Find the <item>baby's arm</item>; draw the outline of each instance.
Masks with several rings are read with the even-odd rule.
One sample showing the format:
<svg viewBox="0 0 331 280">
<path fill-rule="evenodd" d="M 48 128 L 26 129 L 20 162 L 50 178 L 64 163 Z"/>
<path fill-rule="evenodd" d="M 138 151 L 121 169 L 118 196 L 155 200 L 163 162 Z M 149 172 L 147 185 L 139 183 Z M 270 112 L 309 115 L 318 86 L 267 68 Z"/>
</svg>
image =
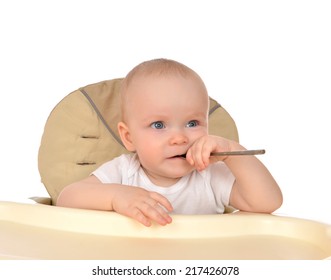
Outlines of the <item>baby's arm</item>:
<svg viewBox="0 0 331 280">
<path fill-rule="evenodd" d="M 243 156 L 239 157 L 227 157 L 224 161 L 231 170 L 235 177 L 236 178 L 230 196 L 230 205 L 240 210 L 252 212 L 271 213 L 278 209 L 281 205 L 283 200 L 281 191 L 278 185 L 266 167 L 254 156 Z"/>
<path fill-rule="evenodd" d="M 245 150 L 239 143 L 220 137 L 209 135 L 197 140 L 191 147 L 187 153 L 186 157 L 189 163 L 194 166 L 199 170 L 203 170 L 210 164 L 220 160 L 224 161 L 236 178 L 230 196 L 230 205 L 240 210 L 254 212 L 271 213 L 280 207 L 282 203 L 282 194 L 278 185 L 266 167 L 254 156 L 238 156 L 216 157 L 210 157 L 210 153 L 215 152 Z"/>
<path fill-rule="evenodd" d="M 57 206 L 98 210 L 115 211 L 121 214 L 135 219 L 146 226 L 150 226 L 152 220 L 162 225 L 166 225 L 172 221 L 166 210 L 170 212 L 173 210 L 171 204 L 166 198 L 159 194 L 154 192 L 150 192 L 142 188 L 116 184 L 105 184 L 100 182 L 98 178 L 92 175 L 87 178 L 69 185 L 62 190 L 57 200 Z"/>
</svg>

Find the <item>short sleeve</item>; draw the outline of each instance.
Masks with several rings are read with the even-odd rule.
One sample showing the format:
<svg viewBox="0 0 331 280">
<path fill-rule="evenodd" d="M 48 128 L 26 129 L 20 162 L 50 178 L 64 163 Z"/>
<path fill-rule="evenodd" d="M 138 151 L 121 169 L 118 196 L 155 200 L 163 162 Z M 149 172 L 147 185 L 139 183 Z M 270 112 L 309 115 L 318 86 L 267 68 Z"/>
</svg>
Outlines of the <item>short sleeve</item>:
<svg viewBox="0 0 331 280">
<path fill-rule="evenodd" d="M 90 174 L 95 176 L 103 183 L 115 183 L 122 184 L 123 180 L 123 176 L 125 176 L 125 174 L 123 174 L 123 170 L 127 170 L 129 165 L 130 160 L 128 156 L 126 155 L 121 155 L 120 157 L 114 158 L 114 159 L 103 164 L 98 168 Z"/>
</svg>

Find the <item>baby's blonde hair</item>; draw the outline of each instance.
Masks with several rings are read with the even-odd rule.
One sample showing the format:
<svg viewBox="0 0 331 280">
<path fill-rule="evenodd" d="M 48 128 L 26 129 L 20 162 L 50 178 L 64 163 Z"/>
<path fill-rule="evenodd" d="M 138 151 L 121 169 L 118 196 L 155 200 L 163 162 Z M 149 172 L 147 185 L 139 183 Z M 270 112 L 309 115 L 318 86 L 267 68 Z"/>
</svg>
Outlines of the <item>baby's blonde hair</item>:
<svg viewBox="0 0 331 280">
<path fill-rule="evenodd" d="M 134 67 L 127 75 L 123 80 L 121 84 L 121 102 L 122 116 L 122 120 L 125 120 L 125 105 L 127 96 L 126 92 L 135 78 L 143 76 L 145 77 L 152 76 L 168 76 L 179 75 L 185 78 L 191 78 L 196 80 L 198 85 L 200 85 L 203 92 L 207 94 L 207 90 L 203 81 L 199 75 L 193 70 L 187 66 L 177 61 L 163 58 L 159 58 L 143 62 Z"/>
</svg>

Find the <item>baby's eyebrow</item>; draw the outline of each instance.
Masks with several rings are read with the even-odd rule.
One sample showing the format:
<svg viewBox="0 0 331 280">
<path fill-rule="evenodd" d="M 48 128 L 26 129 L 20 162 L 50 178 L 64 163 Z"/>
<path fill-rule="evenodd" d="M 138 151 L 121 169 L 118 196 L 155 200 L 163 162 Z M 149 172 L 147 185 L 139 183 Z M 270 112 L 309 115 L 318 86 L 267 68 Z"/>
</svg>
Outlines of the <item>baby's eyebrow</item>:
<svg viewBox="0 0 331 280">
<path fill-rule="evenodd" d="M 154 115 L 150 115 L 152 116 L 149 118 L 160 119 L 167 119 L 170 117 L 167 115 L 158 114 Z"/>
<path fill-rule="evenodd" d="M 165 120 L 169 119 L 169 117 L 164 115 L 151 115 L 149 116 L 148 116 L 142 119 L 142 121 L 147 122 L 161 121 L 165 121 Z"/>
<path fill-rule="evenodd" d="M 170 116 L 166 114 L 152 114 L 148 115 L 148 114 L 142 118 L 143 123 L 144 122 L 148 122 L 163 121 L 168 121 L 172 119 L 172 116 Z M 188 113 L 183 112 L 183 119 L 187 120 L 185 121 L 197 120 L 201 120 L 208 119 L 207 113 L 205 112 L 199 111 L 201 112 L 186 112 Z"/>
<path fill-rule="evenodd" d="M 207 114 L 204 112 L 193 112 L 195 113 L 191 113 L 186 116 L 186 118 L 191 120 L 196 118 L 198 119 L 202 118 L 204 118 L 202 119 L 207 118 Z"/>
</svg>

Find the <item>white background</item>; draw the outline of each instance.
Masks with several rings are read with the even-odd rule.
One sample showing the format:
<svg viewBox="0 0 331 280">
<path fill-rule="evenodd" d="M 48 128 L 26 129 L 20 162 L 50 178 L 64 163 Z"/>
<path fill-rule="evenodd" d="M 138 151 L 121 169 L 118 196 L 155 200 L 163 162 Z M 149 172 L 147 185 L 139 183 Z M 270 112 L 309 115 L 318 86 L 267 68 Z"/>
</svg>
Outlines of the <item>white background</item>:
<svg viewBox="0 0 331 280">
<path fill-rule="evenodd" d="M 219 101 L 235 119 L 239 130 L 241 143 L 251 149 L 265 148 L 267 153 L 259 158 L 267 165 L 281 187 L 284 195 L 284 204 L 276 213 L 291 216 L 312 219 L 331 224 L 330 142 L 331 44 L 331 9 L 328 1 L 187 1 L 130 1 L 126 0 L 116 1 L 35 1 L 0 1 L 0 32 L 1 140 L 1 173 L 0 200 L 20 201 L 29 197 L 47 194 L 40 180 L 37 165 L 37 156 L 44 125 L 51 110 L 66 95 L 79 87 L 107 79 L 122 77 L 134 66 L 144 60 L 161 57 L 171 58 L 182 62 L 197 71 L 204 80 L 211 96 Z"/>
</svg>

